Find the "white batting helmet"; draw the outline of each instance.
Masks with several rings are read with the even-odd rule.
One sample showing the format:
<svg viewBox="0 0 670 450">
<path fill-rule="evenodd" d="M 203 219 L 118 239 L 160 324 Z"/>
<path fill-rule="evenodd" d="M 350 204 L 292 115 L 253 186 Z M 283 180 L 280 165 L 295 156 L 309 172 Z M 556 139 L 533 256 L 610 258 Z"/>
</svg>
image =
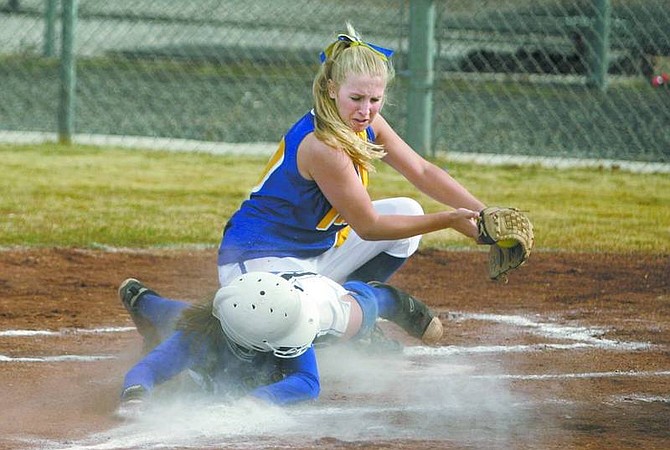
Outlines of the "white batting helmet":
<svg viewBox="0 0 670 450">
<path fill-rule="evenodd" d="M 273 352 L 277 357 L 286 358 L 296 357 L 304 353 L 311 345 L 319 330 L 319 322 L 318 311 L 314 302 L 302 299 L 299 293 L 300 288 L 278 275 L 266 272 L 251 272 L 239 276 L 228 285 L 219 289 L 214 298 L 213 313 L 220 321 L 223 332 L 235 343 L 244 348 L 264 352 Z"/>
</svg>

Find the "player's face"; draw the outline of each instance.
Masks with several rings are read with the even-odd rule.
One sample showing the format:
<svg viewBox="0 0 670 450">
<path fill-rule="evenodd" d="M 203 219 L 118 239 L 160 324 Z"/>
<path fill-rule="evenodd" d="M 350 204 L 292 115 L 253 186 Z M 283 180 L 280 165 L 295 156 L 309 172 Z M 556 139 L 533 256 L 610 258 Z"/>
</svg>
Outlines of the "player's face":
<svg viewBox="0 0 670 450">
<path fill-rule="evenodd" d="M 335 100 L 339 114 L 343 121 L 351 127 L 356 133 L 365 130 L 371 123 L 382 107 L 385 89 L 385 80 L 381 77 L 365 75 L 355 75 L 353 74 L 348 76 L 338 89 L 334 85 L 330 92 L 330 96 Z"/>
</svg>

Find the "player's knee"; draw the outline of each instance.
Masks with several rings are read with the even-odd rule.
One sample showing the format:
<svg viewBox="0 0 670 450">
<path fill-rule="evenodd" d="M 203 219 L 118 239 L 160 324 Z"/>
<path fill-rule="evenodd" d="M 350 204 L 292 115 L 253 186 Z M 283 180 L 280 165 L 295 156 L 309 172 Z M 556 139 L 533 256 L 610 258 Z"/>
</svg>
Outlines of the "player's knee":
<svg viewBox="0 0 670 450">
<path fill-rule="evenodd" d="M 381 214 L 419 215 L 423 215 L 424 211 L 421 205 L 414 199 L 406 197 L 396 197 L 392 198 L 388 198 L 374 201 L 373 204 L 376 210 Z"/>
<path fill-rule="evenodd" d="M 404 214 L 411 215 L 423 215 L 424 211 L 421 205 L 416 200 L 409 198 L 405 197 L 401 197 L 397 199 L 398 203 L 398 207 Z"/>
<path fill-rule="evenodd" d="M 397 258 L 407 258 L 413 255 L 418 249 L 422 235 L 407 238 L 394 241 L 392 247 L 386 250 L 386 253 Z M 394 214 L 409 215 L 423 215 L 424 211 L 421 205 L 416 200 L 405 197 L 400 197 L 392 199 L 394 207 Z"/>
<path fill-rule="evenodd" d="M 351 296 L 355 299 L 361 308 L 363 317 L 362 318 L 361 328 L 357 335 L 358 336 L 363 336 L 372 330 L 377 320 L 379 311 L 373 287 L 364 282 L 356 280 L 346 282 L 343 286 L 349 291 Z"/>
</svg>

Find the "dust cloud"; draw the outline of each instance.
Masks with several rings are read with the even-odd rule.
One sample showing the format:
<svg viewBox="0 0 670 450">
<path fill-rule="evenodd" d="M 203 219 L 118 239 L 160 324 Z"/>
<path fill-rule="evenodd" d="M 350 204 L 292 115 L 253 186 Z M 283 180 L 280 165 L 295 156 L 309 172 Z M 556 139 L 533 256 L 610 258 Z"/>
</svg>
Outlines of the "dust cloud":
<svg viewBox="0 0 670 450">
<path fill-rule="evenodd" d="M 528 433 L 533 427 L 526 420 L 528 402 L 511 392 L 504 377 L 478 376 L 481 366 L 466 357 L 447 356 L 411 351 L 421 347 L 406 347 L 404 351 L 380 352 L 345 346 L 336 346 L 317 350 L 322 381 L 321 395 L 317 401 L 284 408 L 241 401 L 223 403 L 192 395 L 173 395 L 156 398 L 142 418 L 77 442 L 68 442 L 67 449 L 100 449 L 171 448 L 187 447 L 248 448 L 279 446 L 310 446 L 320 439 L 373 444 L 389 440 L 446 442 L 466 445 L 470 448 L 487 448 L 518 444 L 520 435 L 532 440 Z M 489 374 L 495 365 L 488 364 L 486 369 Z"/>
</svg>

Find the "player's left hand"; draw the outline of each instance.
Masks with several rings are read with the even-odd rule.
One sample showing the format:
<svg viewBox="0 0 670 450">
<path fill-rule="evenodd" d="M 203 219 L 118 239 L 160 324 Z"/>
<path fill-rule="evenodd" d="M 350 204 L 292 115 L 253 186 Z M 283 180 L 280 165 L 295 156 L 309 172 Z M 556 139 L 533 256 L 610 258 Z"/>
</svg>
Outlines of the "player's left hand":
<svg viewBox="0 0 670 450">
<path fill-rule="evenodd" d="M 463 208 L 458 208 L 451 213 L 454 219 L 454 222 L 451 228 L 460 233 L 477 241 L 479 233 L 478 226 L 479 212 Z"/>
<path fill-rule="evenodd" d="M 120 404 L 115 413 L 115 416 L 120 419 L 127 421 L 133 421 L 139 419 L 143 414 L 146 406 L 144 400 L 132 400 L 128 401 L 125 401 Z"/>
<path fill-rule="evenodd" d="M 117 418 L 124 420 L 136 420 L 142 416 L 146 408 L 147 391 L 142 386 L 136 385 L 138 386 L 130 386 L 124 390 L 121 396 L 121 402 L 115 414 Z"/>
<path fill-rule="evenodd" d="M 533 226 L 527 215 L 515 208 L 494 206 L 483 209 L 478 220 L 479 234 L 478 241 L 492 246 L 489 253 L 489 277 L 494 280 L 502 279 L 506 281 L 506 274 L 526 262 L 529 257 L 534 244 L 534 231 Z"/>
</svg>

